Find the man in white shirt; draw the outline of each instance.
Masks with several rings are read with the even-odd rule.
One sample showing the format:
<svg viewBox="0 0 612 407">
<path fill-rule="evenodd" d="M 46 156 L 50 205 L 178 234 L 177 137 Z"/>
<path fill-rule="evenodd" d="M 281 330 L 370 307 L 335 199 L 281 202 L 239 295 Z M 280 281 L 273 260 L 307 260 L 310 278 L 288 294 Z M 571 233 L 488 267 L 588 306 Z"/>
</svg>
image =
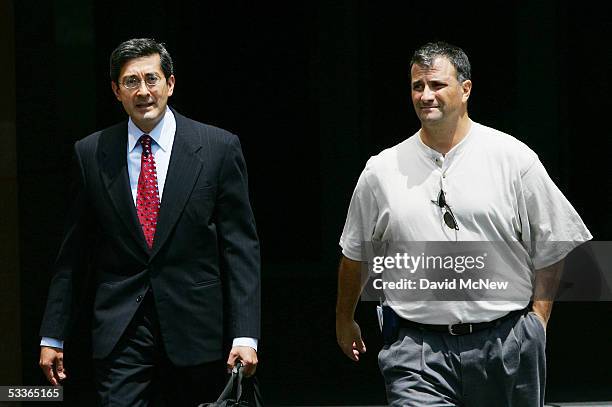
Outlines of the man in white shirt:
<svg viewBox="0 0 612 407">
<path fill-rule="evenodd" d="M 336 317 L 337 340 L 343 352 L 355 362 L 366 349 L 353 314 L 365 283 L 361 276 L 362 263 L 371 262 L 364 247 L 371 243 L 381 243 L 410 250 L 411 242 L 493 242 L 503 242 L 512 247 L 505 256 L 503 269 L 516 288 L 512 296 L 503 300 L 493 297 L 460 301 L 450 296 L 438 301 L 405 293 L 392 299 L 387 290 L 383 327 L 386 345 L 379 353 L 379 365 L 385 379 L 389 404 L 394 406 L 441 405 L 515 406 L 520 405 L 543 405 L 545 380 L 545 332 L 565 255 L 579 244 L 592 238 L 573 207 L 550 179 L 535 153 L 513 137 L 472 121 L 468 116 L 467 105 L 472 87 L 469 59 L 460 48 L 441 42 L 426 44 L 415 52 L 411 62 L 412 101 L 422 126 L 414 136 L 370 159 L 360 177 L 352 198 L 340 243 L 343 255 L 340 263 Z M 532 295 L 532 307 L 527 310 Z"/>
<path fill-rule="evenodd" d="M 246 167 L 238 138 L 227 131 L 188 119 L 166 105 L 175 85 L 172 60 L 164 45 L 150 39 L 132 39 L 122 43 L 112 52 L 110 68 L 112 90 L 128 115 L 128 120 L 93 134 L 75 143 L 76 168 L 71 208 L 58 257 L 40 332 L 41 340 L 40 366 L 51 384 L 57 385 L 67 377 L 63 355 L 64 340 L 70 337 L 72 324 L 87 272 L 91 271 L 95 289 L 92 329 L 92 346 L 99 405 L 146 406 L 163 397 L 168 405 L 191 406 L 217 398 L 225 379 L 224 371 L 241 359 L 246 375 L 253 375 L 258 362 L 256 353 L 260 327 L 260 268 L 258 239 L 248 196 Z M 223 359 L 224 339 L 232 341 L 226 364 Z"/>
</svg>

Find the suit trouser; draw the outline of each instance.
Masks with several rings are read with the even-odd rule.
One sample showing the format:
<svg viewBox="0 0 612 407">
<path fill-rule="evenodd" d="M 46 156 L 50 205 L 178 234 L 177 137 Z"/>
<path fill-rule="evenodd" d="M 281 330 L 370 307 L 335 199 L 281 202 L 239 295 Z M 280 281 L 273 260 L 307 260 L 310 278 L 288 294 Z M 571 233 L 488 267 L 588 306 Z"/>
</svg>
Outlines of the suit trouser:
<svg viewBox="0 0 612 407">
<path fill-rule="evenodd" d="M 440 406 L 497 407 L 507 406 L 522 407 L 543 406 L 546 368 L 545 353 L 545 332 L 542 324 L 535 314 L 529 313 L 524 315 L 518 315 L 501 322 L 498 326 L 462 336 L 453 336 L 447 333 L 429 331 L 421 328 L 405 327 L 401 328 L 396 342 L 383 348 L 378 355 L 380 368 L 385 380 L 389 406 Z"/>
<path fill-rule="evenodd" d="M 152 293 L 148 292 L 134 317 L 109 356 L 101 360 L 94 360 L 95 377 L 98 396 L 98 405 L 106 407 L 125 406 L 133 407 L 148 406 L 186 406 L 193 407 L 202 402 L 216 400 L 223 388 L 226 376 L 225 371 L 225 364 L 222 360 L 189 367 L 175 367 L 168 358 L 164 348 Z"/>
</svg>

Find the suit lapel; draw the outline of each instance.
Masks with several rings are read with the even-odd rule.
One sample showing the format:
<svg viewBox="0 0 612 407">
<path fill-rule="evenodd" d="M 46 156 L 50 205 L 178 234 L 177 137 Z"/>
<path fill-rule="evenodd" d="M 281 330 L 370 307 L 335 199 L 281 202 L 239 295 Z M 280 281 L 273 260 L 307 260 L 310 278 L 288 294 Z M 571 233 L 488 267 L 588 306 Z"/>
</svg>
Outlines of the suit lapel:
<svg viewBox="0 0 612 407">
<path fill-rule="evenodd" d="M 181 214 L 201 170 L 202 163 L 196 152 L 201 148 L 201 143 L 191 124 L 182 116 L 173 110 L 176 121 L 176 132 L 166 178 L 151 256 L 151 258 L 156 255 L 167 239 L 170 232 Z"/>
<path fill-rule="evenodd" d="M 134 206 L 127 167 L 127 121 L 106 131 L 101 136 L 101 162 L 102 176 L 106 189 L 115 208 L 120 218 L 125 224 L 133 237 L 146 252 L 149 251 L 141 228 L 138 220 L 135 206 Z"/>
</svg>

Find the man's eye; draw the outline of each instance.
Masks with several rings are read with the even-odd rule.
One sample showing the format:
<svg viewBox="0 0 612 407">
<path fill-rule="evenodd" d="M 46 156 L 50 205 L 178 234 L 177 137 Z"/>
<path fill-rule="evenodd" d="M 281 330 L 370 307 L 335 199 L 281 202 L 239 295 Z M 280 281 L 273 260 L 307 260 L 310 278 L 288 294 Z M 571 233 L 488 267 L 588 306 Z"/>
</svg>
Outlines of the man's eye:
<svg viewBox="0 0 612 407">
<path fill-rule="evenodd" d="M 138 78 L 134 77 L 126 77 L 123 82 L 126 87 L 133 87 L 138 86 L 140 81 Z"/>
<path fill-rule="evenodd" d="M 158 75 L 154 74 L 147 74 L 146 76 L 146 80 L 147 84 L 151 85 L 155 85 L 160 79 Z"/>
</svg>

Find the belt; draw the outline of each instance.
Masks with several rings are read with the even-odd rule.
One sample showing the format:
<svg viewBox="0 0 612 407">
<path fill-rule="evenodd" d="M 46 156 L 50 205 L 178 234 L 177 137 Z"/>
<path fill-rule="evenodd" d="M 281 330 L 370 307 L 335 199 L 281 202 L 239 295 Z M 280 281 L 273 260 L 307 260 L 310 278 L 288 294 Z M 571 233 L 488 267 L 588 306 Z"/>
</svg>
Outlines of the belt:
<svg viewBox="0 0 612 407">
<path fill-rule="evenodd" d="M 445 325 L 440 325 L 424 324 L 404 319 L 400 319 L 399 324 L 400 327 L 405 327 L 416 328 L 431 331 L 447 333 L 454 336 L 464 335 L 479 331 L 500 325 L 504 321 L 518 315 L 523 315 L 528 312 L 529 308 L 512 311 L 501 317 L 492 321 L 475 323 L 461 323 Z"/>
</svg>

